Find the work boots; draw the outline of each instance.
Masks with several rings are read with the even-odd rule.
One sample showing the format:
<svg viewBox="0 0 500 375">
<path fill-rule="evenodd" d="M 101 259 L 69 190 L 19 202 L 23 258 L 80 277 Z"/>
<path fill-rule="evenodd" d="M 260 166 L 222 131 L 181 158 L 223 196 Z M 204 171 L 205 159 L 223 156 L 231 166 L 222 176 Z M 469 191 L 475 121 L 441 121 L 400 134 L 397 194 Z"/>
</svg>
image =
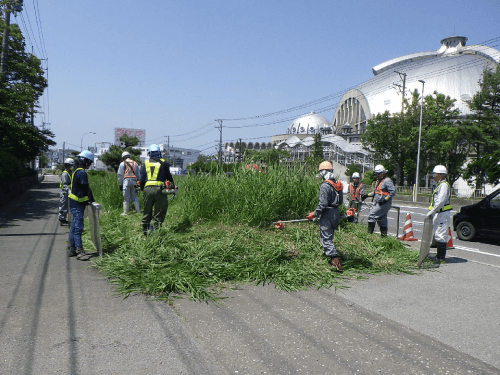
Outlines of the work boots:
<svg viewBox="0 0 500 375">
<path fill-rule="evenodd" d="M 375 222 L 368 222 L 368 233 L 371 234 L 374 232 L 375 226 Z"/>
<path fill-rule="evenodd" d="M 91 254 L 85 252 L 82 247 L 77 247 L 76 249 L 77 255 L 77 259 L 82 261 L 86 261 L 90 259 L 91 258 Z"/>
<path fill-rule="evenodd" d="M 134 201 L 134 206 L 137 213 L 141 213 L 140 206 L 138 201 Z"/>
<path fill-rule="evenodd" d="M 381 237 L 387 237 L 388 227 L 380 227 L 381 235 Z"/>
<path fill-rule="evenodd" d="M 445 242 L 437 242 L 437 261 L 445 261 L 447 247 L 447 243 Z"/>
<path fill-rule="evenodd" d="M 129 203 L 125 203 L 124 201 L 123 206 L 123 213 L 120 215 L 127 215 L 129 210 Z"/>
<path fill-rule="evenodd" d="M 338 272 L 342 272 L 342 267 L 341 265 L 338 257 L 332 257 L 331 260 L 331 265 L 332 267 L 336 267 L 337 271 Z"/>
<path fill-rule="evenodd" d="M 68 254 L 69 257 L 73 257 L 78 255 L 77 254 L 75 246 L 70 245 L 68 248 L 69 253 Z"/>
</svg>

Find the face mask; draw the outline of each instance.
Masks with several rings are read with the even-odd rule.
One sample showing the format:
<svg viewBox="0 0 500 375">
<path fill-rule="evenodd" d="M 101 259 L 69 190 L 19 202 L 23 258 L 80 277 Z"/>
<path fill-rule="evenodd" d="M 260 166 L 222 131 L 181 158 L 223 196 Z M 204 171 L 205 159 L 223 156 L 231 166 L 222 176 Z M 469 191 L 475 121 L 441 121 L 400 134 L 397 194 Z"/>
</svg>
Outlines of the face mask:
<svg viewBox="0 0 500 375">
<path fill-rule="evenodd" d="M 333 171 L 321 170 L 320 172 L 320 176 L 325 180 L 332 179 L 334 179 L 334 176 Z"/>
</svg>

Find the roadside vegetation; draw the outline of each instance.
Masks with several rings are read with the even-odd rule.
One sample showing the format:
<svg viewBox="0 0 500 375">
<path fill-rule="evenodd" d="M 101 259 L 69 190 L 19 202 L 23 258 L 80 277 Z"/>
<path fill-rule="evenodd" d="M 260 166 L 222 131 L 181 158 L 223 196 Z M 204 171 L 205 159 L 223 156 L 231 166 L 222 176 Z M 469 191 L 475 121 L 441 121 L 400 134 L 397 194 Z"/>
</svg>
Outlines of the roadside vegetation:
<svg viewBox="0 0 500 375">
<path fill-rule="evenodd" d="M 274 284 L 277 288 L 288 291 L 310 288 L 345 287 L 347 279 L 362 278 L 368 274 L 389 273 L 411 273 L 416 271 L 417 252 L 407 249 L 405 245 L 395 238 L 380 238 L 379 234 L 369 235 L 364 224 L 350 224 L 344 219 L 335 236 L 335 244 L 339 250 L 344 273 L 333 272 L 322 252 L 319 240 L 319 222 L 285 223 L 283 230 L 276 229 L 273 223 L 279 220 L 301 219 L 317 205 L 319 180 L 301 169 L 267 167 L 264 174 L 241 167 L 229 177 L 224 174 L 174 176 L 180 192 L 171 200 L 165 223 L 160 229 L 147 236 L 142 234 L 140 213 L 121 216 L 122 199 L 114 173 L 90 174 L 90 182 L 96 199 L 102 206 L 100 221 L 104 256 L 95 260 L 95 266 L 116 285 L 118 293 L 127 296 L 134 293 L 144 293 L 166 301 L 178 297 L 188 297 L 195 300 L 220 302 L 224 289 L 247 283 L 262 284 Z M 91 250 L 92 246 L 87 232 L 84 237 L 84 247 Z"/>
</svg>

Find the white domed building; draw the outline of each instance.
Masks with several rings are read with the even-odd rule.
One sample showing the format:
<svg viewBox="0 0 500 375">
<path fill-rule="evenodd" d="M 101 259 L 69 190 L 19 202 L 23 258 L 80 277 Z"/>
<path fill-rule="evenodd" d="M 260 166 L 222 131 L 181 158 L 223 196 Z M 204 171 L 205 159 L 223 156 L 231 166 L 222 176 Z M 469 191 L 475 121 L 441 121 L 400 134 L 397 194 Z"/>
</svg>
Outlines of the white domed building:
<svg viewBox="0 0 500 375">
<path fill-rule="evenodd" d="M 462 36 L 453 36 L 441 40 L 441 47 L 435 51 L 415 53 L 392 59 L 378 65 L 372 68 L 374 77 L 345 93 L 339 102 L 332 120 L 333 133 L 341 135 L 351 143 L 360 143 L 360 136 L 366 131 L 366 121 L 374 116 L 387 110 L 392 114 L 402 110 L 403 92 L 406 99 L 410 99 L 412 93 L 415 89 L 421 94 L 428 95 L 436 91 L 457 100 L 455 105 L 462 115 L 466 115 L 470 113 L 467 103 L 479 89 L 479 85 L 484 69 L 493 69 L 500 61 L 500 51 L 490 47 L 481 45 L 466 46 L 467 38 Z"/>
<path fill-rule="evenodd" d="M 370 153 L 362 149 L 360 144 L 351 144 L 340 136 L 332 133 L 332 128 L 331 124 L 326 118 L 315 113 L 311 112 L 298 118 L 291 123 L 287 129 L 286 134 L 273 136 L 272 141 L 276 148 L 287 150 L 290 152 L 292 160 L 303 160 L 307 157 L 312 156 L 313 150 L 314 138 L 316 134 L 321 134 L 321 138 L 323 147 L 323 152 L 325 159 L 337 163 L 335 170 L 339 172 L 342 167 L 352 163 L 363 165 L 363 171 L 372 167 L 372 161 Z"/>
</svg>

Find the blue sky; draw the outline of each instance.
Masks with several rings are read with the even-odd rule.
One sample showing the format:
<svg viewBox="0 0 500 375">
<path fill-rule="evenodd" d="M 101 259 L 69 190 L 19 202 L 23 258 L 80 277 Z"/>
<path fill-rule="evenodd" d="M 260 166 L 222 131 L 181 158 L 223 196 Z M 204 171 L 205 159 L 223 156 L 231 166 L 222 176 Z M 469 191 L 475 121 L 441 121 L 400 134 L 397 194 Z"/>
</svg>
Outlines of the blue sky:
<svg viewBox="0 0 500 375">
<path fill-rule="evenodd" d="M 46 123 L 55 135 L 56 147 L 79 147 L 83 136 L 83 146 L 93 146 L 97 142 L 113 142 L 114 127 L 146 128 L 146 143 L 164 143 L 168 135 L 172 146 L 201 149 L 205 155 L 214 153 L 220 136 L 214 120 L 252 117 L 292 108 L 332 94 L 330 101 L 275 116 L 239 121 L 223 121 L 223 141 L 270 141 L 272 135 L 283 134 L 294 117 L 326 107 L 332 107 L 320 114 L 331 121 L 335 107 L 344 91 L 372 77 L 371 67 L 390 59 L 410 53 L 437 50 L 441 39 L 454 35 L 467 36 L 469 44 L 479 44 L 500 36 L 500 0 L 424 0 L 416 2 L 397 0 L 373 1 L 295 1 L 271 0 L 241 1 L 99 0 L 72 1 L 62 0 L 24 0 L 24 12 L 11 20 L 30 32 L 26 47 L 38 56 L 47 58 L 49 88 L 40 103 L 44 113 L 37 116 L 35 124 Z"/>
</svg>

